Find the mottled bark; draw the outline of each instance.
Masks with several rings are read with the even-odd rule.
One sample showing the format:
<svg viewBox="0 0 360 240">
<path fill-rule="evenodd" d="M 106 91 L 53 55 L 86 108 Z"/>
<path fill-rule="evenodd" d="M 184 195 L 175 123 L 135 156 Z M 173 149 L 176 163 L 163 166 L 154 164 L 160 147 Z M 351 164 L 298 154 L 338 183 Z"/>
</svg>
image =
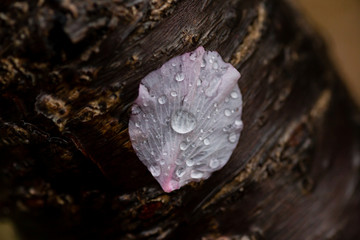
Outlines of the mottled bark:
<svg viewBox="0 0 360 240">
<path fill-rule="evenodd" d="M 328 57 L 322 40 L 293 8 L 287 2 L 278 0 L 234 0 L 228 1 L 212 0 L 141 0 L 137 1 L 115 0 L 51 1 L 1 1 L 0 6 L 0 185 L 0 217 L 12 219 L 25 239 L 134 239 L 143 238 L 166 239 L 283 239 L 356 239 L 360 234 L 359 178 L 360 160 L 359 112 L 353 104 Z M 136 97 L 139 83 L 144 76 L 172 57 L 193 50 L 201 44 L 208 50 L 217 50 L 226 61 L 231 62 L 242 74 L 239 85 L 243 95 L 243 113 L 244 129 L 239 143 L 228 164 L 206 181 L 191 184 L 169 194 L 164 193 L 148 171 L 137 158 L 132 149 L 127 130 L 129 108 Z"/>
</svg>

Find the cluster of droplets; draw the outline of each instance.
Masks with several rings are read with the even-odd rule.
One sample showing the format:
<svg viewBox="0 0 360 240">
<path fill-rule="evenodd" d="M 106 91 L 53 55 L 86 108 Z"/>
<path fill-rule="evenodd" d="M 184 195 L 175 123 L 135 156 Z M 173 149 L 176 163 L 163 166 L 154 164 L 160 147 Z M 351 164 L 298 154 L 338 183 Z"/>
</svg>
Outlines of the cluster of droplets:
<svg viewBox="0 0 360 240">
<path fill-rule="evenodd" d="M 241 119 L 241 94 L 236 82 L 240 75 L 231 65 L 224 63 L 219 55 L 215 52 L 205 52 L 203 48 L 199 48 L 194 52 L 177 57 L 164 64 L 162 68 L 151 73 L 144 78 L 140 86 L 139 96 L 132 108 L 132 113 L 129 125 L 129 131 L 133 146 L 139 158 L 148 168 L 151 173 L 159 182 L 165 191 L 172 191 L 193 180 L 206 179 L 214 171 L 219 169 L 225 165 L 237 143 L 243 126 Z M 231 77 L 225 80 L 225 76 Z"/>
</svg>

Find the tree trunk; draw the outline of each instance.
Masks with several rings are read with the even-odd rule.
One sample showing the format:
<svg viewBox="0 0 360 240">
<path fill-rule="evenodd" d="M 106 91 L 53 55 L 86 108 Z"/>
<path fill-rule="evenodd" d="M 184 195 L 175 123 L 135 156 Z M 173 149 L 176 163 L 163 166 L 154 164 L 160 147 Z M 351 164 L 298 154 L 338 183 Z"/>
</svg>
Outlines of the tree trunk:
<svg viewBox="0 0 360 240">
<path fill-rule="evenodd" d="M 24 239 L 242 239 L 355 239 L 360 236 L 360 193 L 359 180 L 360 158 L 359 112 L 352 102 L 329 59 L 322 41 L 301 16 L 286 1 L 274 0 L 150 0 L 31 1 L 1 1 L 0 6 L 0 151 L 1 162 L 0 217 L 9 218 L 15 223 Z M 215 50 L 243 74 L 238 83 L 243 94 L 243 115 L 244 129 L 238 145 L 227 165 L 208 179 L 199 183 L 192 183 L 170 194 L 164 193 L 146 168 L 137 158 L 131 146 L 127 130 L 129 108 L 136 97 L 140 80 L 172 57 L 194 50 L 201 45 L 208 50 Z"/>
</svg>

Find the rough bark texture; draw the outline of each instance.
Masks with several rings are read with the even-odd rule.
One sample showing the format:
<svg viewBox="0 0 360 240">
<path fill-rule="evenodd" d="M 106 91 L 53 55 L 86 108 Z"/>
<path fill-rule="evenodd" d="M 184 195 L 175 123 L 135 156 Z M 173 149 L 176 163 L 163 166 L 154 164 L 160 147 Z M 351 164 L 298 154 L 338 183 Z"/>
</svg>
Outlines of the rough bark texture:
<svg viewBox="0 0 360 240">
<path fill-rule="evenodd" d="M 286 2 L 278 0 L 178 0 L 156 0 L 146 1 L 106 0 L 10 1 L 0 2 L 0 172 L 0 216 L 14 221 L 25 239 L 136 239 L 143 238 L 170 239 L 356 239 L 360 234 L 360 190 L 359 183 L 360 151 L 359 116 L 328 58 L 323 42 L 294 9 Z M 164 193 L 133 152 L 127 131 L 129 108 L 136 97 L 139 83 L 144 76 L 172 57 L 194 49 L 201 44 L 208 50 L 217 50 L 225 60 L 231 62 L 242 74 L 239 84 L 244 100 L 243 114 L 244 128 L 240 141 L 228 164 L 206 181 L 191 184 L 169 194 Z"/>
</svg>

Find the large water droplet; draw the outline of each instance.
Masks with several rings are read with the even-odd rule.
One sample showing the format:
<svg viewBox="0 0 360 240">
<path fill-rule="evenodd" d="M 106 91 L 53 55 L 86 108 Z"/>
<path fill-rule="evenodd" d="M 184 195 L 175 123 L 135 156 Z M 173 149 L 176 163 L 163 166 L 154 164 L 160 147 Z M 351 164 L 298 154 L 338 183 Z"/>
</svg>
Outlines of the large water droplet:
<svg viewBox="0 0 360 240">
<path fill-rule="evenodd" d="M 190 167 L 194 165 L 194 160 L 192 159 L 188 159 L 184 162 L 186 162 L 186 165 Z"/>
<path fill-rule="evenodd" d="M 225 109 L 224 111 L 224 115 L 227 116 L 231 116 L 231 111 L 229 109 Z"/>
<path fill-rule="evenodd" d="M 173 91 L 169 94 L 173 97 L 176 97 L 177 96 L 177 92 L 175 91 Z"/>
<path fill-rule="evenodd" d="M 182 150 L 186 150 L 188 146 L 187 143 L 183 142 L 181 142 L 180 145 L 180 149 Z"/>
<path fill-rule="evenodd" d="M 179 82 L 183 81 L 185 77 L 184 73 L 180 72 L 181 73 L 177 73 L 175 76 L 175 80 Z"/>
<path fill-rule="evenodd" d="M 232 92 L 231 92 L 230 96 L 232 97 L 230 98 L 237 99 L 239 97 L 238 93 L 234 91 Z"/>
<path fill-rule="evenodd" d="M 185 168 L 181 167 L 176 170 L 176 174 L 179 178 L 183 176 L 185 173 Z"/>
<path fill-rule="evenodd" d="M 174 131 L 178 133 L 183 134 L 188 133 L 195 129 L 197 123 L 194 115 L 184 110 L 178 110 L 172 115 L 171 120 L 171 126 Z"/>
<path fill-rule="evenodd" d="M 218 159 L 211 159 L 209 165 L 210 167 L 214 169 L 218 167 L 220 162 L 219 161 Z"/>
<path fill-rule="evenodd" d="M 206 65 L 205 60 L 202 60 L 201 64 L 201 68 L 204 68 Z"/>
<path fill-rule="evenodd" d="M 235 133 L 230 133 L 228 137 L 229 142 L 234 143 L 235 143 L 236 139 L 237 138 Z"/>
<path fill-rule="evenodd" d="M 202 172 L 196 170 L 192 170 L 190 176 L 195 179 L 199 179 L 202 178 L 203 174 Z"/>
<path fill-rule="evenodd" d="M 154 177 L 158 177 L 159 176 L 161 172 L 161 168 L 157 165 L 151 165 L 149 168 L 149 170 Z"/>
<path fill-rule="evenodd" d="M 159 97 L 158 100 L 159 104 L 165 104 L 167 100 L 166 96 L 164 95 L 163 95 Z"/>
<path fill-rule="evenodd" d="M 207 138 L 205 138 L 203 142 L 204 142 L 204 145 L 209 145 L 210 144 L 210 140 Z"/>
</svg>

